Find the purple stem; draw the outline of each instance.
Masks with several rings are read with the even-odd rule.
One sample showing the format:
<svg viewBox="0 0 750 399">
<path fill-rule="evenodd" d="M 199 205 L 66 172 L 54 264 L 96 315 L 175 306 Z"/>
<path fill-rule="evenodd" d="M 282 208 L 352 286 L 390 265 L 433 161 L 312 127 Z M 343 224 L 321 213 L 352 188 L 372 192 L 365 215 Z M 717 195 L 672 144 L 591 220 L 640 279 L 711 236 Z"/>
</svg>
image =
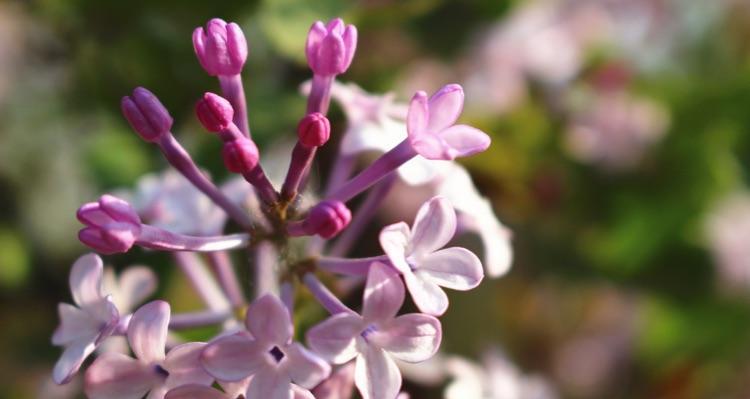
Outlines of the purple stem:
<svg viewBox="0 0 750 399">
<path fill-rule="evenodd" d="M 306 114 L 317 112 L 319 112 L 326 116 L 330 103 L 331 94 L 330 93 L 335 77 L 334 75 L 326 76 L 313 75 L 310 94 L 308 97 L 307 108 Z"/>
<path fill-rule="evenodd" d="M 156 250 L 173 251 L 208 252 L 226 250 L 247 247 L 250 240 L 250 235 L 246 233 L 242 233 L 222 236 L 209 236 L 203 237 L 182 235 L 152 226 L 148 225 L 142 224 L 140 233 L 136 242 L 140 246 Z"/>
<path fill-rule="evenodd" d="M 278 294 L 279 289 L 278 284 L 275 267 L 277 256 L 274 246 L 268 241 L 259 242 L 255 248 L 254 255 L 255 262 L 254 263 L 255 268 L 254 272 L 255 282 L 255 298 L 258 298 L 267 293 Z"/>
<path fill-rule="evenodd" d="M 334 189 L 344 184 L 351 175 L 354 169 L 356 158 L 355 154 L 345 154 L 339 151 L 337 154 L 332 167 L 331 172 L 326 185 L 325 194 L 327 196 L 332 193 Z"/>
<path fill-rule="evenodd" d="M 407 139 L 406 139 L 389 151 L 382 155 L 369 166 L 353 178 L 336 189 L 327 199 L 346 202 L 373 185 L 403 164 L 417 155 Z"/>
<path fill-rule="evenodd" d="M 375 215 L 383 199 L 387 196 L 396 180 L 396 174 L 390 174 L 379 183 L 368 193 L 366 198 L 355 214 L 348 227 L 342 232 L 329 252 L 330 256 L 339 257 L 344 256 L 352 247 Z"/>
<path fill-rule="evenodd" d="M 304 220 L 300 220 L 298 221 L 293 221 L 286 224 L 286 232 L 289 236 L 294 237 L 299 237 L 312 234 L 308 230 Z"/>
<path fill-rule="evenodd" d="M 317 268 L 335 273 L 352 276 L 366 276 L 369 270 L 370 265 L 374 262 L 390 263 L 386 255 L 374 256 L 376 257 L 350 259 L 348 258 L 322 257 L 316 259 Z"/>
<path fill-rule="evenodd" d="M 173 255 L 176 262 L 185 275 L 188 280 L 209 309 L 215 311 L 225 311 L 232 308 L 231 306 L 214 279 L 206 267 L 195 252 L 175 252 Z"/>
<path fill-rule="evenodd" d="M 308 147 L 297 141 L 292 153 L 290 164 L 286 177 L 282 187 L 281 196 L 284 201 L 291 201 L 297 196 L 300 185 L 311 165 L 315 156 L 317 147 Z"/>
<path fill-rule="evenodd" d="M 287 281 L 281 284 L 280 291 L 280 297 L 282 301 L 292 316 L 294 315 L 294 287 L 291 282 Z"/>
<path fill-rule="evenodd" d="M 199 311 L 197 312 L 192 312 L 172 315 L 170 319 L 169 326 L 170 329 L 183 329 L 199 327 L 223 323 L 234 316 L 231 311 Z"/>
<path fill-rule="evenodd" d="M 248 120 L 248 115 L 245 95 L 241 75 L 237 74 L 238 75 L 224 76 L 220 76 L 218 77 L 223 96 L 230 102 L 234 110 L 234 115 L 233 120 L 246 137 L 250 137 L 250 132 Z"/>
<path fill-rule="evenodd" d="M 303 282 L 316 299 L 329 313 L 334 314 L 346 312 L 355 313 L 346 306 L 327 288 L 311 273 L 307 273 L 302 278 Z"/>
<path fill-rule="evenodd" d="M 273 204 L 278 201 L 278 194 L 270 181 L 259 164 L 249 172 L 243 174 L 243 178 L 255 187 L 255 191 L 262 202 L 268 205 Z"/>
<path fill-rule="evenodd" d="M 187 178 L 192 184 L 206 195 L 219 206 L 246 231 L 253 231 L 254 228 L 252 222 L 248 216 L 240 207 L 233 203 L 201 172 L 185 149 L 179 143 L 174 137 L 170 131 L 161 135 L 159 138 L 158 144 L 165 157 L 171 165 Z"/>
<path fill-rule="evenodd" d="M 209 252 L 207 255 L 208 260 L 224 292 L 231 302 L 232 306 L 237 307 L 242 306 L 245 302 L 245 298 L 240 285 L 231 261 L 227 252 L 223 251 Z"/>
</svg>

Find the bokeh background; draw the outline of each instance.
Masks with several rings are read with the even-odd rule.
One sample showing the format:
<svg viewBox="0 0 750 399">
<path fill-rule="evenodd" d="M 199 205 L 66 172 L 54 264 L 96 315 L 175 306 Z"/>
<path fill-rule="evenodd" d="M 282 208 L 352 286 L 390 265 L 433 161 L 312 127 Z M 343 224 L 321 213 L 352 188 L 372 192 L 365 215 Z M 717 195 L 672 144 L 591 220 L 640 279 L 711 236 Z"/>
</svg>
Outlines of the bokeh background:
<svg viewBox="0 0 750 399">
<path fill-rule="evenodd" d="M 311 21 L 340 15 L 360 29 L 360 42 L 354 65 L 343 78 L 373 92 L 393 91 L 404 101 L 418 88 L 430 92 L 448 82 L 463 83 L 468 99 L 463 118 L 493 135 L 490 150 L 464 163 L 505 224 L 513 231 L 514 265 L 508 276 L 484 282 L 478 290 L 452 296 L 452 307 L 444 318 L 446 352 L 477 359 L 490 347 L 500 348 L 525 373 L 542 376 L 565 398 L 750 398 L 750 192 L 750 3 L 746 0 L 429 0 L 309 1 L 277 0 L 232 2 L 185 0 L 6 0 L 0 2 L 0 382 L 0 398 L 32 398 L 43 394 L 59 350 L 49 343 L 57 322 L 56 303 L 69 300 L 66 275 L 74 259 L 86 250 L 76 239 L 75 208 L 104 191 L 133 185 L 139 176 L 166 168 L 157 150 L 132 133 L 119 113 L 119 98 L 140 84 L 157 93 L 176 119 L 175 131 L 200 164 L 222 179 L 219 141 L 202 132 L 192 115 L 193 104 L 204 90 L 218 90 L 215 80 L 205 75 L 194 58 L 190 37 L 193 28 L 216 16 L 241 23 L 251 46 L 244 74 L 254 136 L 262 148 L 291 135 L 305 104 L 297 86 L 309 77 L 301 50 Z M 154 266 L 162 279 L 159 295 L 174 299 L 188 309 L 195 301 L 165 257 L 136 253 L 105 259 L 118 268 L 137 261 Z M 415 385 L 415 398 L 437 398 L 441 389 Z M 332 117 L 338 133 L 345 120 L 335 106 Z"/>
</svg>

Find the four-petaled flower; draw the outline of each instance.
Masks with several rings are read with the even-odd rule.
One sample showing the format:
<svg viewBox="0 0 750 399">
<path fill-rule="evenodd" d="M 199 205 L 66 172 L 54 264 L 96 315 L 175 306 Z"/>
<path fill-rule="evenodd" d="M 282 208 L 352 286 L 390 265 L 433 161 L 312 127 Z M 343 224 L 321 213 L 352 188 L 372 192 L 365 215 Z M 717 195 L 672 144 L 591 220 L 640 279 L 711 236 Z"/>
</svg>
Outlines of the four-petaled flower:
<svg viewBox="0 0 750 399">
<path fill-rule="evenodd" d="M 78 370 L 83 362 L 116 328 L 119 320 L 119 313 L 110 295 L 105 296 L 103 292 L 102 281 L 103 268 L 101 259 L 97 255 L 88 254 L 79 258 L 73 265 L 69 279 L 70 287 L 74 302 L 78 307 L 64 303 L 59 304 L 60 324 L 52 338 L 52 344 L 65 347 L 64 351 L 54 368 L 53 377 L 54 381 L 59 384 L 67 383 Z"/>
<path fill-rule="evenodd" d="M 462 86 L 455 84 L 448 84 L 432 95 L 429 99 L 424 91 L 418 91 L 413 97 L 409 105 L 407 117 L 407 125 L 408 139 L 413 149 L 425 158 L 433 160 L 452 160 L 458 157 L 464 157 L 484 151 L 489 147 L 491 140 L 485 133 L 471 126 L 455 124 L 463 109 L 464 96 Z"/>
<path fill-rule="evenodd" d="M 238 381 L 252 376 L 246 391 L 246 398 L 283 399 L 291 399 L 293 395 L 292 382 L 306 389 L 313 388 L 330 374 L 330 365 L 298 343 L 292 342 L 293 328 L 291 317 L 288 311 L 277 297 L 267 294 L 254 302 L 247 311 L 246 320 L 247 330 L 223 337 L 209 344 L 202 353 L 201 360 L 204 368 L 218 380 L 229 381 Z"/>
<path fill-rule="evenodd" d="M 90 399 L 139 399 L 148 393 L 148 399 L 162 399 L 170 389 L 187 384 L 196 384 L 210 386 L 214 379 L 204 371 L 199 362 L 200 353 L 206 344 L 197 342 L 187 343 L 174 347 L 165 356 L 165 347 L 170 317 L 170 307 L 168 303 L 157 300 L 144 305 L 133 314 L 128 327 L 127 336 L 131 348 L 137 359 L 120 353 L 110 352 L 100 355 L 87 371 L 85 378 L 85 392 Z"/>
<path fill-rule="evenodd" d="M 435 317 L 424 314 L 407 314 L 396 317 L 405 297 L 404 287 L 397 273 L 389 266 L 376 262 L 370 266 L 364 294 L 362 316 L 352 312 L 338 313 L 309 330 L 306 337 L 311 348 L 336 364 L 343 364 L 356 357 L 355 376 L 355 384 L 365 399 L 392 399 L 396 397 L 401 386 L 401 373 L 390 356 L 409 362 L 421 362 L 433 356 L 438 349 L 442 336 L 440 322 Z"/>
<path fill-rule="evenodd" d="M 452 238 L 456 230 L 456 214 L 448 200 L 438 195 L 423 205 L 418 212 L 411 231 L 407 223 L 401 222 L 387 226 L 380 232 L 380 243 L 389 260 L 402 275 L 414 302 L 422 312 L 433 315 L 442 315 L 448 307 L 448 298 L 440 286 L 458 290 L 468 290 L 478 286 L 484 275 L 480 260 L 471 252 L 464 248 L 454 247 L 442 249 Z"/>
</svg>

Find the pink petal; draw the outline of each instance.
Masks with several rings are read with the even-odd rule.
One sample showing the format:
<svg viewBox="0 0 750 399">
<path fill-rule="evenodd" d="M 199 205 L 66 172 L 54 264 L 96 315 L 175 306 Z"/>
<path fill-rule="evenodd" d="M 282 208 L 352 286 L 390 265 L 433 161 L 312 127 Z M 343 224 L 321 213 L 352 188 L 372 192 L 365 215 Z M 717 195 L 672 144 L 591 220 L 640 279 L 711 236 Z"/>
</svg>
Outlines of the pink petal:
<svg viewBox="0 0 750 399">
<path fill-rule="evenodd" d="M 201 355 L 201 362 L 205 370 L 217 379 L 225 381 L 238 381 L 243 379 L 254 373 L 261 367 L 266 364 L 263 351 L 265 350 L 245 332 L 240 332 L 235 334 L 223 337 L 207 345 Z"/>
<path fill-rule="evenodd" d="M 340 313 L 330 317 L 322 322 L 309 329 L 306 335 L 307 341 L 311 349 L 330 361 L 336 364 L 344 363 L 352 359 L 357 353 L 355 338 L 359 335 L 364 328 L 364 322 L 359 315 L 348 313 Z"/>
<path fill-rule="evenodd" d="M 407 287 L 414 302 L 420 311 L 429 315 L 438 316 L 442 315 L 448 309 L 448 299 L 446 294 L 439 286 L 432 282 L 413 274 L 405 274 L 404 279 Z"/>
<path fill-rule="evenodd" d="M 418 91 L 411 99 L 407 115 L 407 131 L 410 142 L 414 143 L 414 141 L 422 137 L 425 133 L 430 115 L 428 104 L 427 94 L 423 91 Z"/>
<path fill-rule="evenodd" d="M 428 103 L 429 109 L 429 122 L 427 128 L 428 131 L 436 133 L 453 125 L 461 114 L 463 108 L 464 98 L 463 88 L 457 84 L 448 84 L 431 96 Z"/>
<path fill-rule="evenodd" d="M 457 290 L 468 290 L 476 287 L 483 280 L 484 274 L 481 262 L 475 254 L 465 248 L 455 247 L 440 250 L 428 255 L 421 259 L 418 268 L 415 272 L 417 275 L 433 282 L 441 286 Z"/>
<path fill-rule="evenodd" d="M 323 360 L 317 355 L 309 351 L 296 342 L 284 348 L 284 354 L 288 357 L 287 361 L 288 373 L 294 383 L 304 388 L 311 389 L 313 388 L 330 375 L 331 368 L 329 364 Z"/>
<path fill-rule="evenodd" d="M 378 343 L 393 356 L 403 361 L 415 363 L 425 361 L 434 355 L 439 348 L 442 336 L 440 321 L 432 316 L 414 313 L 400 316 L 383 328 L 382 335 L 378 337 Z"/>
<path fill-rule="evenodd" d="M 317 52 L 320 44 L 327 34 L 326 26 L 320 21 L 316 21 L 311 27 L 307 37 L 306 48 L 305 50 L 308 61 L 311 65 L 316 62 L 317 58 Z"/>
<path fill-rule="evenodd" d="M 345 45 L 341 36 L 329 34 L 323 40 L 318 50 L 317 58 L 318 56 L 319 70 L 315 72 L 321 72 L 327 74 L 335 74 L 341 71 L 346 61 L 346 50 Z"/>
<path fill-rule="evenodd" d="M 352 62 L 356 49 L 358 32 L 354 25 L 348 25 L 345 30 L 342 36 L 346 52 L 345 57 L 344 69 L 348 69 Z"/>
<path fill-rule="evenodd" d="M 104 296 L 102 289 L 102 281 L 103 267 L 101 258 L 94 254 L 88 254 L 79 258 L 74 264 L 70 272 L 69 281 L 71 292 L 74 300 L 79 306 L 84 307 L 94 302 L 101 301 Z"/>
<path fill-rule="evenodd" d="M 95 349 L 94 338 L 88 339 L 84 337 L 76 341 L 71 343 L 66 347 L 61 356 L 55 364 L 53 372 L 53 380 L 58 384 L 63 384 L 69 382 L 75 374 L 80 368 L 83 362 Z"/>
<path fill-rule="evenodd" d="M 115 298 L 118 302 L 127 304 L 130 308 L 143 301 L 155 292 L 157 285 L 157 279 L 155 273 L 150 269 L 144 266 L 131 266 L 123 271 L 119 279 L 119 291 L 121 298 Z"/>
<path fill-rule="evenodd" d="M 311 392 L 307 390 L 292 384 L 291 387 L 292 387 L 293 399 L 316 399 L 314 395 Z"/>
<path fill-rule="evenodd" d="M 127 334 L 130 345 L 133 352 L 139 360 L 147 363 L 164 360 L 165 356 L 164 350 L 168 331 L 168 325 L 170 317 L 170 307 L 168 303 L 164 301 L 158 300 L 149 303 L 138 309 L 133 315 L 129 324 Z"/>
<path fill-rule="evenodd" d="M 247 390 L 247 388 L 252 377 L 248 377 L 242 380 L 233 382 L 225 381 L 217 381 L 226 394 L 229 399 L 234 399 L 242 395 L 244 396 Z"/>
<path fill-rule="evenodd" d="M 410 252 L 417 257 L 431 253 L 445 246 L 451 239 L 454 235 L 456 230 L 456 215 L 452 205 L 445 197 L 437 196 L 422 205 L 418 212 L 413 225 L 412 234 L 410 242 Z"/>
<path fill-rule="evenodd" d="M 165 399 L 234 399 L 236 398 L 231 398 L 227 395 L 211 387 L 194 384 L 185 385 L 172 389 L 165 395 Z"/>
<path fill-rule="evenodd" d="M 380 243 L 385 253 L 396 268 L 403 273 L 410 272 L 411 269 L 406 260 L 406 251 L 409 245 L 411 235 L 409 227 L 405 222 L 400 222 L 395 224 L 390 225 L 383 228 L 379 236 Z"/>
<path fill-rule="evenodd" d="M 281 372 L 274 368 L 261 368 L 252 378 L 248 387 L 246 397 L 249 399 L 255 398 L 270 399 L 293 399 L 293 394 L 291 387 L 291 380 L 287 373 Z"/>
<path fill-rule="evenodd" d="M 379 262 L 375 262 L 370 266 L 366 283 L 364 294 L 362 316 L 367 322 L 388 320 L 393 318 L 397 314 L 403 303 L 405 295 L 404 287 L 399 276 L 395 270 L 384 264 Z"/>
<path fill-rule="evenodd" d="M 152 387 L 160 382 L 158 376 L 151 370 L 149 366 L 123 354 L 112 352 L 101 354 L 86 372 L 85 381 L 85 393 L 91 399 L 130 399 L 143 397 Z"/>
<path fill-rule="evenodd" d="M 354 361 L 340 367 L 332 373 L 330 377 L 312 390 L 314 396 L 318 399 L 351 399 L 354 386 Z"/>
<path fill-rule="evenodd" d="M 60 324 L 54 333 L 52 339 L 52 343 L 59 346 L 85 337 L 89 338 L 92 342 L 99 333 L 99 321 L 94 319 L 87 313 L 74 306 L 61 302 L 58 306 L 58 311 L 60 320 Z"/>
<path fill-rule="evenodd" d="M 395 398 L 400 389 L 402 380 L 400 372 L 392 359 L 388 356 L 384 350 L 372 345 L 365 345 L 364 352 L 357 357 L 355 372 L 355 383 L 361 394 L 364 399 L 378 399 Z"/>
<path fill-rule="evenodd" d="M 98 341 L 107 337 L 110 335 L 116 326 L 119 320 L 119 314 L 112 300 L 112 296 L 108 296 L 98 302 L 91 304 L 86 310 L 94 320 L 98 321 L 99 325 L 98 331 L 100 335 L 97 339 Z"/>
<path fill-rule="evenodd" d="M 247 311 L 246 320 L 246 326 L 255 339 L 267 344 L 271 343 L 280 345 L 284 345 L 291 341 L 293 333 L 293 326 L 290 315 L 288 310 L 278 298 L 271 294 L 267 294 L 252 303 Z"/>
<path fill-rule="evenodd" d="M 450 147 L 450 151 L 452 158 L 470 156 L 485 151 L 491 143 L 490 137 L 485 133 L 480 130 L 467 125 L 455 125 L 437 133 L 439 137 Z"/>
<path fill-rule="evenodd" d="M 176 346 L 168 352 L 162 366 L 169 374 L 166 383 L 166 387 L 175 387 L 187 384 L 196 384 L 210 386 L 213 382 L 215 378 L 208 374 L 202 366 L 200 361 L 202 350 L 206 347 L 206 343 L 193 342 Z"/>
<path fill-rule="evenodd" d="M 451 160 L 455 159 L 455 155 L 452 153 L 452 149 L 448 146 L 446 142 L 438 136 L 425 134 L 419 137 L 413 138 L 410 137 L 410 143 L 415 152 L 416 152 L 424 158 L 428 160 Z"/>
</svg>

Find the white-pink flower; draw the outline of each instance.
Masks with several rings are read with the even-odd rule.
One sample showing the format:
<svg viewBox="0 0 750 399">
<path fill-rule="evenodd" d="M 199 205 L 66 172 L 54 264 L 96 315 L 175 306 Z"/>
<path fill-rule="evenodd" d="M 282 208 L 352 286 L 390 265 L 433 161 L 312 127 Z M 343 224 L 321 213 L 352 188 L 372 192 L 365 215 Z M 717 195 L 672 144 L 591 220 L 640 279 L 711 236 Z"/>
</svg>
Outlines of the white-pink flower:
<svg viewBox="0 0 750 399">
<path fill-rule="evenodd" d="M 57 384 L 67 383 L 78 370 L 83 362 L 105 339 L 111 335 L 119 320 L 119 313 L 110 295 L 104 295 L 102 284 L 102 278 L 103 268 L 101 259 L 96 254 L 88 254 L 81 257 L 74 263 L 69 278 L 70 287 L 74 302 L 78 307 L 61 302 L 58 308 L 60 319 L 60 324 L 52 338 L 52 344 L 66 347 L 53 371 L 53 379 Z"/>
<path fill-rule="evenodd" d="M 244 331 L 220 338 L 207 346 L 200 357 L 205 370 L 221 381 L 240 381 L 252 375 L 245 394 L 246 398 L 282 399 L 291 399 L 294 395 L 292 382 L 306 389 L 312 389 L 330 374 L 330 365 L 298 343 L 292 342 L 293 326 L 290 314 L 277 297 L 267 294 L 254 302 L 247 311 L 246 326 L 249 332 Z"/>
<path fill-rule="evenodd" d="M 128 327 L 127 336 L 131 349 L 137 358 L 114 352 L 106 353 L 97 358 L 87 371 L 85 378 L 85 392 L 90 399 L 139 399 L 148 393 L 148 399 L 161 399 L 172 388 L 187 384 L 197 384 L 209 386 L 213 383 L 213 378 L 202 369 L 199 361 L 201 350 L 205 347 L 206 343 L 187 343 L 175 347 L 165 354 L 165 347 L 170 317 L 170 307 L 168 303 L 157 300 L 144 305 L 134 313 Z"/>
<path fill-rule="evenodd" d="M 420 362 L 428 359 L 434 355 L 439 347 L 442 335 L 440 322 L 435 317 L 418 313 L 396 316 L 403 302 L 405 294 L 403 285 L 397 273 L 385 264 L 375 262 L 370 266 L 364 296 L 361 316 L 352 312 L 338 313 L 310 329 L 307 334 L 307 339 L 311 348 L 336 364 L 343 364 L 356 357 L 355 376 L 355 383 L 364 399 L 393 399 L 398 395 L 402 381 L 400 371 L 391 356 L 409 362 Z"/>
<path fill-rule="evenodd" d="M 463 109 L 464 97 L 462 86 L 455 84 L 448 84 L 432 95 L 429 99 L 424 91 L 420 91 L 415 94 L 410 102 L 407 117 L 407 129 L 409 142 L 414 150 L 425 158 L 433 160 L 452 160 L 458 157 L 469 156 L 486 150 L 489 146 L 491 141 L 488 135 L 477 129 L 467 125 L 459 125 L 455 124 Z"/>
<path fill-rule="evenodd" d="M 442 315 L 448 308 L 448 298 L 440 286 L 457 290 L 468 290 L 478 286 L 484 276 L 481 262 L 476 255 L 464 248 L 456 247 L 442 249 L 454 236 L 457 224 L 455 211 L 448 200 L 438 195 L 425 203 L 418 212 L 411 230 L 406 223 L 401 222 L 387 226 L 380 232 L 380 243 L 389 260 L 402 275 L 414 302 L 422 312 L 433 315 Z"/>
</svg>

